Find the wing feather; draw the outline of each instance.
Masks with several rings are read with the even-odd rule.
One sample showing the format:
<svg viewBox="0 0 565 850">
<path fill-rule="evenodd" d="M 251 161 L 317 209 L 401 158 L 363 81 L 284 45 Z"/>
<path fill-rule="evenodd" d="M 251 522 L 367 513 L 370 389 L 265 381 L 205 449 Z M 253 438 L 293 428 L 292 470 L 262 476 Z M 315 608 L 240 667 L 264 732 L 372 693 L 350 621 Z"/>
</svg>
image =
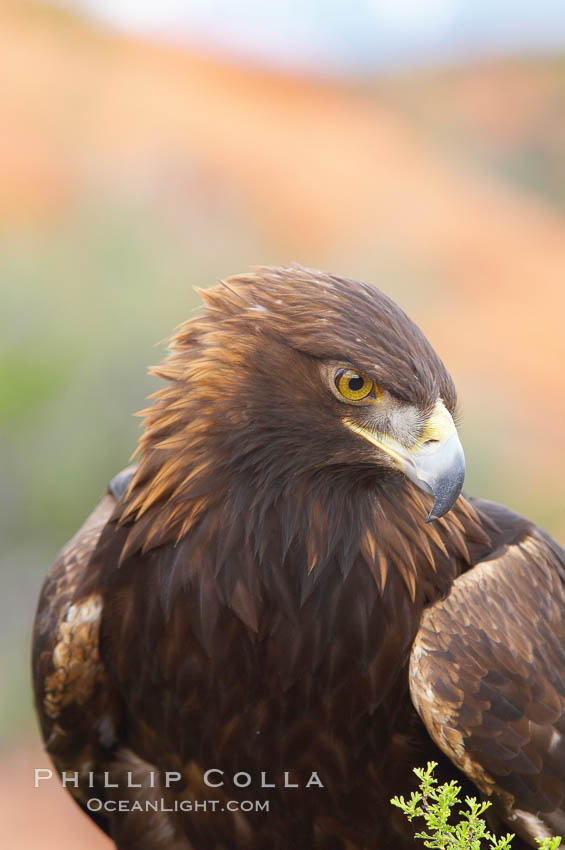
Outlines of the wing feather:
<svg viewBox="0 0 565 850">
<path fill-rule="evenodd" d="M 116 504 L 114 496 L 108 492 L 78 532 L 63 549 L 47 575 L 39 600 L 35 621 L 32 654 L 33 680 L 36 705 L 46 749 L 59 773 L 73 774 L 78 771 L 86 785 L 89 772 L 98 770 L 104 752 L 115 744 L 119 720 L 118 712 L 99 653 L 98 638 L 103 599 L 96 593 L 74 602 L 76 589 L 83 576 L 96 543 Z M 83 788 L 68 785 L 68 789 L 81 807 L 85 807 L 86 796 Z M 88 813 L 107 832 L 107 819 Z"/>
<path fill-rule="evenodd" d="M 565 552 L 550 538 L 534 526 L 527 534 L 522 531 L 457 579 L 447 597 L 426 609 L 411 653 L 410 678 L 411 698 L 435 743 L 492 799 L 498 812 L 511 828 L 532 843 L 535 838 L 565 832 Z M 493 513 L 508 530 L 515 515 L 497 506 Z"/>
<path fill-rule="evenodd" d="M 166 846 L 172 850 L 190 850 L 190 845 L 182 836 L 178 837 L 167 813 L 159 809 L 158 802 L 164 793 L 157 766 L 146 761 L 129 744 L 127 722 L 120 698 L 104 662 L 102 625 L 104 618 L 117 614 L 106 602 L 104 590 L 90 564 L 105 529 L 115 527 L 113 516 L 118 502 L 126 492 L 133 473 L 132 467 L 115 476 L 98 506 L 74 537 L 68 542 L 49 571 L 41 592 L 35 620 L 32 653 L 33 679 L 36 707 L 46 748 L 59 774 L 66 773 L 70 780 L 66 787 L 83 811 L 124 850 L 152 850 L 157 846 Z M 129 812 L 127 817 L 120 816 L 119 811 L 105 815 L 87 808 L 88 798 L 95 798 L 116 803 L 115 793 L 132 806 L 142 794 L 154 809 Z M 129 782 L 131 778 L 143 788 L 142 792 Z M 121 654 L 127 664 L 127 651 Z"/>
</svg>

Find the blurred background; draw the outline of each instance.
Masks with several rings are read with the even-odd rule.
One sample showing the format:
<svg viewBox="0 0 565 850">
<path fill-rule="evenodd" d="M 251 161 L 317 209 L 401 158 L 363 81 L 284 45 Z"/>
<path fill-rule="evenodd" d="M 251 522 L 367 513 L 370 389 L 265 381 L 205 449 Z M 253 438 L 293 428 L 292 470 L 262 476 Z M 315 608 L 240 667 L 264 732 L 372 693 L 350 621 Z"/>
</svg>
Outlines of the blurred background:
<svg viewBox="0 0 565 850">
<path fill-rule="evenodd" d="M 51 5 L 37 0 L 4 0 L 0 6 L 0 274 L 2 330 L 0 341 L 0 581 L 0 690 L 0 779 L 4 847 L 89 850 L 110 846 L 56 785 L 33 789 L 33 767 L 46 766 L 35 725 L 29 683 L 29 636 L 39 587 L 48 566 L 97 501 L 112 475 L 126 464 L 140 432 L 134 414 L 157 384 L 145 372 L 164 355 L 163 338 L 198 305 L 193 289 L 260 263 L 285 264 L 294 261 L 373 282 L 393 296 L 422 327 L 451 370 L 460 392 L 463 440 L 468 458 L 467 490 L 523 511 L 565 542 L 564 440 L 565 400 L 565 7 L 560 0 L 478 2 L 471 0 L 238 0 L 79 0 Z"/>
</svg>

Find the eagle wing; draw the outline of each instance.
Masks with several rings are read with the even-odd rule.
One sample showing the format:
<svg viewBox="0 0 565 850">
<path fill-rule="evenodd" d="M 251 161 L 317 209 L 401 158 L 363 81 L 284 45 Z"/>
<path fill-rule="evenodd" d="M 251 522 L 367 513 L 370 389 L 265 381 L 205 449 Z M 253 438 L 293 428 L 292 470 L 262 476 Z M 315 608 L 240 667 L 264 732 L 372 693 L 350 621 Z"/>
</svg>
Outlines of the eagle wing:
<svg viewBox="0 0 565 850">
<path fill-rule="evenodd" d="M 136 469 L 129 467 L 114 477 L 101 501 L 76 534 L 66 545 L 49 571 L 41 592 L 36 613 L 32 645 L 32 670 L 36 707 L 46 748 L 67 789 L 86 814 L 124 850 L 148 850 L 160 845 L 175 850 L 190 850 L 191 845 L 175 831 L 166 810 L 159 810 L 158 801 L 164 791 L 156 767 L 129 747 L 126 712 L 109 668 L 104 662 L 103 629 L 105 602 L 103 587 L 98 583 L 93 558 L 105 529 L 113 526 L 112 519 Z M 124 799 L 134 813 L 124 817 L 116 803 Z M 150 808 L 135 808 L 143 797 Z M 96 806 L 90 808 L 87 801 L 96 799 Z"/>
<path fill-rule="evenodd" d="M 99 630 L 102 607 L 101 598 L 97 593 L 75 602 L 76 589 L 82 580 L 99 537 L 116 504 L 116 497 L 108 490 L 94 511 L 63 549 L 49 571 L 41 592 L 35 619 L 32 652 L 33 681 L 36 705 L 46 749 L 59 773 L 68 777 L 67 789 L 86 812 L 88 773 L 98 773 L 115 742 L 113 730 L 119 726 L 119 708 L 114 698 L 99 652 Z M 107 832 L 106 818 L 88 813 Z M 76 771 L 81 778 L 75 782 Z"/>
<path fill-rule="evenodd" d="M 125 723 L 121 702 L 105 664 L 100 643 L 104 603 L 103 594 L 95 591 L 84 594 L 79 591 L 87 582 L 92 557 L 102 534 L 132 478 L 136 467 L 129 467 L 114 477 L 101 501 L 79 530 L 63 549 L 49 571 L 40 595 L 35 620 L 32 645 L 32 671 L 36 707 L 47 752 L 76 802 L 102 829 L 115 839 L 131 839 L 131 846 L 140 846 L 138 834 L 122 836 L 116 833 L 117 820 L 102 809 L 86 807 L 88 799 L 97 798 L 105 803 L 111 796 L 112 783 L 123 779 L 127 771 L 135 783 L 152 768 L 124 747 Z M 164 818 L 155 815 L 140 825 L 149 843 L 169 830 Z"/>
<path fill-rule="evenodd" d="M 413 702 L 436 745 L 493 801 L 495 812 L 532 845 L 536 838 L 565 833 L 565 553 L 552 538 L 534 526 L 524 533 L 524 520 L 511 512 L 487 502 L 474 500 L 473 504 L 500 526 L 523 528 L 512 542 L 505 542 L 455 581 L 447 597 L 426 609 L 411 653 L 410 686 Z"/>
</svg>

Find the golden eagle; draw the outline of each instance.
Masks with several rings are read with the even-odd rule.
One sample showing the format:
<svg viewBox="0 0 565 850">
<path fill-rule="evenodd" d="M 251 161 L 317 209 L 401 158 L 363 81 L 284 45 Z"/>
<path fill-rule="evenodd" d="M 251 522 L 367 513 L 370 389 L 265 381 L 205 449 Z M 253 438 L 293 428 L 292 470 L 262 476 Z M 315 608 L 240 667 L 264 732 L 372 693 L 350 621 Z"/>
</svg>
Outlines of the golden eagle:
<svg viewBox="0 0 565 850">
<path fill-rule="evenodd" d="M 410 791 L 413 766 L 435 758 L 440 778 L 457 777 L 467 791 L 492 799 L 494 816 L 531 845 L 535 837 L 565 832 L 565 552 L 533 523 L 496 504 L 460 495 L 465 461 L 454 422 L 456 395 L 450 375 L 422 333 L 386 295 L 370 286 L 301 267 L 256 269 L 203 292 L 204 314 L 181 325 L 172 339 L 170 355 L 152 372 L 166 381 L 146 411 L 137 464 L 116 476 L 97 508 L 61 553 L 44 583 L 36 617 L 33 662 L 36 703 L 47 750 L 73 797 L 123 850 L 402 850 L 412 846 L 411 829 L 388 802 L 393 794 Z"/>
</svg>

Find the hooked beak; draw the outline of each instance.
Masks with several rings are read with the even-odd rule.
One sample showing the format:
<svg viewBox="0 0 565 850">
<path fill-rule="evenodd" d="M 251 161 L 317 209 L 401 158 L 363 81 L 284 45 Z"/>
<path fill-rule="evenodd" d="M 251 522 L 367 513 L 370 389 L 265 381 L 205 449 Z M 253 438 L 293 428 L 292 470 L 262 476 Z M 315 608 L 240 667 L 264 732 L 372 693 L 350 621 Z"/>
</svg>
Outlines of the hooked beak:
<svg viewBox="0 0 565 850">
<path fill-rule="evenodd" d="M 443 516 L 452 508 L 461 491 L 465 475 L 465 456 L 452 417 L 440 398 L 426 422 L 418 441 L 411 447 L 406 447 L 388 434 L 372 432 L 359 426 L 350 420 L 345 420 L 345 424 L 353 431 L 363 436 L 387 454 L 398 468 L 417 486 L 434 497 L 434 504 L 425 522 L 430 522 Z"/>
</svg>

